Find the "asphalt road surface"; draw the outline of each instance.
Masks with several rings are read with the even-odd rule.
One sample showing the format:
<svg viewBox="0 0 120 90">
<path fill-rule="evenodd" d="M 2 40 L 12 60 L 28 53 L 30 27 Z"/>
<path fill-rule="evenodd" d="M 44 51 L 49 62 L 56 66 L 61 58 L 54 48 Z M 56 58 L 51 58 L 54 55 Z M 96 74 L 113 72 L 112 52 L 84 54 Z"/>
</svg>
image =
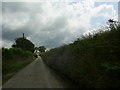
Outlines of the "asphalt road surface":
<svg viewBox="0 0 120 90">
<path fill-rule="evenodd" d="M 39 58 L 38 58 L 34 61 L 19 72 L 9 80 L 3 85 L 3 88 L 69 88 L 68 82 L 67 82 L 56 74 L 56 73 L 46 66 L 42 60 L 40 56 Z"/>
</svg>

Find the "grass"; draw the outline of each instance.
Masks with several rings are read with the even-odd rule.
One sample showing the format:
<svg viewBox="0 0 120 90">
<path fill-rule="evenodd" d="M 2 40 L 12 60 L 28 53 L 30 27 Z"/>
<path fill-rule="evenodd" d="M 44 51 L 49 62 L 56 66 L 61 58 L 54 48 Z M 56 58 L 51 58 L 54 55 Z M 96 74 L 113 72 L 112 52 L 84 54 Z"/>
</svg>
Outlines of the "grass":
<svg viewBox="0 0 120 90">
<path fill-rule="evenodd" d="M 78 39 L 72 43 L 68 45 L 66 45 L 56 48 L 50 50 L 45 53 L 42 54 L 42 57 L 45 63 L 47 64 L 53 69 L 70 79 L 77 86 L 75 87 L 100 88 L 120 87 L 120 58 L 119 60 L 120 50 L 119 46 L 120 44 L 120 27 L 118 27 L 118 28 L 105 31 L 105 30 L 100 31 L 94 34 L 90 34 L 81 38 Z"/>
<path fill-rule="evenodd" d="M 33 61 L 34 59 L 33 54 L 31 52 L 25 51 L 19 48 L 12 48 L 8 49 L 4 48 L 2 50 L 2 83 L 4 84 L 6 82 L 13 76 L 23 68 Z"/>
</svg>

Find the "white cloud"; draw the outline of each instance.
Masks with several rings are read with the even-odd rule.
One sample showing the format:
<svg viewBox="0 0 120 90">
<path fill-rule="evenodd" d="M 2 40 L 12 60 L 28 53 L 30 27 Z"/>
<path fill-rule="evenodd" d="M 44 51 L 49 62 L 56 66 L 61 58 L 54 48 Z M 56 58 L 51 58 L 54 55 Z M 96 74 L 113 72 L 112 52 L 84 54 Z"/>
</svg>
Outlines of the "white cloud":
<svg viewBox="0 0 120 90">
<path fill-rule="evenodd" d="M 15 37 L 16 39 L 16 35 L 18 35 L 24 32 L 27 37 L 32 41 L 37 45 L 35 46 L 44 45 L 49 48 L 55 47 L 68 43 L 81 36 L 82 34 L 90 29 L 91 25 L 90 20 L 91 22 L 91 18 L 96 17 L 102 16 L 103 17 L 113 17 L 115 14 L 116 13 L 112 5 L 106 5 L 106 4 L 96 7 L 94 7 L 94 0 L 84 0 L 80 1 L 81 2 L 71 4 L 69 3 L 60 2 L 58 3 L 54 2 L 44 3 L 45 2 L 37 3 L 4 3 L 3 8 L 3 18 L 4 18 L 3 22 L 4 26 L 3 31 L 3 39 L 5 40 L 3 44 L 4 46 L 8 46 L 12 44 Z M 8 35 L 8 33 L 9 31 L 9 34 L 13 34 L 12 35 Z M 11 43 L 9 41 L 11 40 Z"/>
<path fill-rule="evenodd" d="M 10 30 L 15 30 L 19 29 L 19 28 L 24 26 L 25 25 L 26 25 L 29 20 L 29 18 L 27 14 L 20 12 L 16 13 L 5 13 L 3 16 L 3 21 L 4 27 L 10 28 Z"/>
<path fill-rule="evenodd" d="M 104 4 L 99 6 L 95 8 L 94 8 L 92 13 L 94 17 L 98 17 L 111 18 L 115 16 L 116 14 L 116 10 L 113 9 L 115 8 L 111 5 Z"/>
<path fill-rule="evenodd" d="M 118 2 L 120 0 L 94 0 L 97 2 Z"/>
<path fill-rule="evenodd" d="M 5 40 L 3 41 L 2 39 L 2 43 L 0 40 L 0 44 L 3 46 L 0 46 L 0 47 L 4 47 L 7 48 L 5 47 L 10 48 L 13 43 L 13 42 Z"/>
</svg>

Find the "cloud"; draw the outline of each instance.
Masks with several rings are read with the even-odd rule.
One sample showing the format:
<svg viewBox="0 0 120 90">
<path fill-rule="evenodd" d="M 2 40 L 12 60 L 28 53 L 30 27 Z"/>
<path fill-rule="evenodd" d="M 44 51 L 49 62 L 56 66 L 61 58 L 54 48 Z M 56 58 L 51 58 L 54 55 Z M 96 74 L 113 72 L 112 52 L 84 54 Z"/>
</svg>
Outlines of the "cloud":
<svg viewBox="0 0 120 90">
<path fill-rule="evenodd" d="M 29 16 L 24 13 L 11 13 L 13 14 L 9 13 L 5 13 L 5 15 L 3 15 L 3 20 L 4 18 L 3 23 L 5 28 L 6 27 L 10 29 L 11 30 L 16 30 L 24 26 L 28 23 L 29 19 Z M 14 16 L 14 17 L 13 18 L 13 16 Z M 11 21 L 12 21 L 12 22 L 11 23 Z"/>
<path fill-rule="evenodd" d="M 3 44 L 4 46 L 5 47 L 10 47 L 12 44 L 12 42 L 7 40 L 3 40 L 5 41 L 0 41 L 0 42 L 3 48 Z"/>
<path fill-rule="evenodd" d="M 3 38 L 3 46 L 10 47 L 11 43 L 13 43 L 15 38 L 22 36 L 22 33 L 25 33 L 25 36 L 30 40 L 37 46 L 43 45 L 47 47 L 48 48 L 52 48 L 57 47 L 61 45 L 69 43 L 73 41 L 84 33 L 89 30 L 91 26 L 91 22 L 90 22 L 92 17 L 96 17 L 100 16 L 104 17 L 108 17 L 109 15 L 114 16 L 115 12 L 116 13 L 113 7 L 109 5 L 102 5 L 96 8 L 94 6 L 94 0 L 85 0 L 80 2 L 74 3 L 69 3 L 59 2 L 61 3 L 53 2 L 46 2 L 48 3 L 41 2 L 37 3 L 33 2 L 8 2 L 4 2 L 3 5 L 3 32 L 2 30 Z"/>
<path fill-rule="evenodd" d="M 93 10 L 93 15 L 94 17 L 98 17 L 111 18 L 115 16 L 116 14 L 116 9 L 115 11 L 113 5 L 110 5 L 104 4 L 102 5 L 101 5 Z"/>
</svg>

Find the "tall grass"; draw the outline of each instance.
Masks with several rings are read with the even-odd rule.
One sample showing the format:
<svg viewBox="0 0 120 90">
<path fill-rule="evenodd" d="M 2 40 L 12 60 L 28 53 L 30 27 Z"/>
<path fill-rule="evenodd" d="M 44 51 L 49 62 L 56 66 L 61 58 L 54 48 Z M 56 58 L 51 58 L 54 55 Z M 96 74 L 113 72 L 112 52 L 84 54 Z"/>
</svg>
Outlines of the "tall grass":
<svg viewBox="0 0 120 90">
<path fill-rule="evenodd" d="M 119 27 L 115 29 L 105 31 L 103 30 L 98 32 L 94 34 L 90 34 L 79 39 L 75 41 L 71 44 L 62 46 L 57 48 L 52 49 L 49 51 L 41 55 L 45 63 L 58 72 L 62 74 L 68 78 L 74 83 L 76 87 L 88 87 L 101 88 L 116 87 L 120 87 L 120 46 L 120 27 Z"/>
</svg>

